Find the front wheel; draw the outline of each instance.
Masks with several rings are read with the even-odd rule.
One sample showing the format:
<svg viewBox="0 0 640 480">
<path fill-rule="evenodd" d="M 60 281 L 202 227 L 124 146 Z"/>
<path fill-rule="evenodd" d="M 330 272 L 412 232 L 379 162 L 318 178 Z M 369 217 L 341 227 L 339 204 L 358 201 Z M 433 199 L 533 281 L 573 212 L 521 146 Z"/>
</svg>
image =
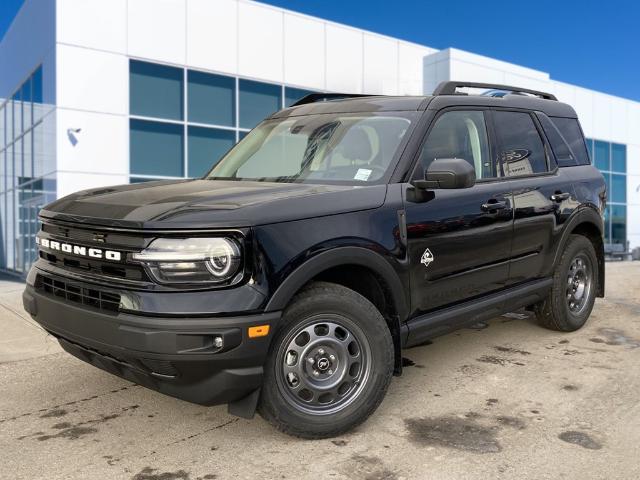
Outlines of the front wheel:
<svg viewBox="0 0 640 480">
<path fill-rule="evenodd" d="M 281 326 L 274 340 L 265 367 L 265 379 L 259 407 L 261 415 L 283 432 L 305 438 L 323 438 L 338 435 L 363 422 L 381 403 L 392 377 L 394 357 L 393 344 L 387 324 L 379 311 L 366 298 L 351 290 L 336 284 L 316 282 L 298 295 L 284 313 Z"/>
<path fill-rule="evenodd" d="M 567 243 L 564 251 L 554 271 L 553 286 L 547 298 L 535 306 L 535 312 L 542 325 L 550 329 L 568 332 L 577 330 L 585 324 L 594 306 L 598 279 L 598 262 L 594 247 L 587 237 L 579 235 L 571 235 Z"/>
</svg>

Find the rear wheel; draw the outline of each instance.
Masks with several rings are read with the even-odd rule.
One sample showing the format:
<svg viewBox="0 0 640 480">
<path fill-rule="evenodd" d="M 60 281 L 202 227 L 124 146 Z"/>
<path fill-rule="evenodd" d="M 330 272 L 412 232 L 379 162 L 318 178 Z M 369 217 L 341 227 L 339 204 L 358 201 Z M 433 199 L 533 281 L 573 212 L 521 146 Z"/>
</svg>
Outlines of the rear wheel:
<svg viewBox="0 0 640 480">
<path fill-rule="evenodd" d="M 574 331 L 582 327 L 586 322 L 594 305 L 597 287 L 598 275 L 598 264 L 595 250 L 592 244 L 586 237 L 579 235 L 571 235 L 567 243 L 564 251 L 555 269 L 553 279 L 553 287 L 547 298 L 534 307 L 536 314 L 542 325 L 548 328 L 561 331 Z"/>
<path fill-rule="evenodd" d="M 273 342 L 265 367 L 265 379 L 259 407 L 261 415 L 283 432 L 306 438 L 320 438 L 338 435 L 363 422 L 377 407 L 384 397 L 392 375 L 394 358 L 392 340 L 386 322 L 378 310 L 365 298 L 351 290 L 336 284 L 318 282 L 313 284 L 298 295 L 284 313 L 281 327 Z"/>
</svg>

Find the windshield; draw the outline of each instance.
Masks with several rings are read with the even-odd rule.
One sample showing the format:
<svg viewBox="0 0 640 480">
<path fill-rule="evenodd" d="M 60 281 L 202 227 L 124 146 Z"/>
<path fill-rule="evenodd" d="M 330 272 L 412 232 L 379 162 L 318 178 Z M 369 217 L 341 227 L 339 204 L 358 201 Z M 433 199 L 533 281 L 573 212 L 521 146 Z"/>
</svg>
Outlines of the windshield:
<svg viewBox="0 0 640 480">
<path fill-rule="evenodd" d="M 399 148 L 409 129 L 415 114 L 411 112 L 385 112 L 381 114 L 369 112 L 353 114 L 323 114 L 267 120 L 252 131 L 223 158 L 206 177 L 212 179 L 223 179 L 318 183 L 327 182 L 371 183 L 382 179 L 393 164 Z"/>
</svg>

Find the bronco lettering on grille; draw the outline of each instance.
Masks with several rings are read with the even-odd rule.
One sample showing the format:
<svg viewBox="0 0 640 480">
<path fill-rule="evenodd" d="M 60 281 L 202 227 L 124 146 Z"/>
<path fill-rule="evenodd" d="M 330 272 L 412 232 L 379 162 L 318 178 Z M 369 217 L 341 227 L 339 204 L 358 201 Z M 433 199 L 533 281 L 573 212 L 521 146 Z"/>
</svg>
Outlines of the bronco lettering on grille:
<svg viewBox="0 0 640 480">
<path fill-rule="evenodd" d="M 36 237 L 36 244 L 42 248 L 67 253 L 78 256 L 99 259 L 104 259 L 112 261 L 122 261 L 122 253 L 117 251 L 107 250 L 96 248 L 80 246 L 48 239 L 44 238 Z"/>
</svg>

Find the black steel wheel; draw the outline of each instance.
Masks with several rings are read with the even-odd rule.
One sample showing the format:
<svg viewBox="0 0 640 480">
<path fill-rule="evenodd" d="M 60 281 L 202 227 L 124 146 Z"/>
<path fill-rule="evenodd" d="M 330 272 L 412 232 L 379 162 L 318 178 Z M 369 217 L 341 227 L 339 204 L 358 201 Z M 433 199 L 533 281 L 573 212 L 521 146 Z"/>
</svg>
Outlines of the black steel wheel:
<svg viewBox="0 0 640 480">
<path fill-rule="evenodd" d="M 546 299 L 535 306 L 535 312 L 541 324 L 550 329 L 562 331 L 574 331 L 582 327 L 588 319 L 594 305 L 598 282 L 598 262 L 594 247 L 589 239 L 580 235 L 571 235 L 567 242 L 564 250 L 554 270 L 552 288 Z"/>
</svg>

